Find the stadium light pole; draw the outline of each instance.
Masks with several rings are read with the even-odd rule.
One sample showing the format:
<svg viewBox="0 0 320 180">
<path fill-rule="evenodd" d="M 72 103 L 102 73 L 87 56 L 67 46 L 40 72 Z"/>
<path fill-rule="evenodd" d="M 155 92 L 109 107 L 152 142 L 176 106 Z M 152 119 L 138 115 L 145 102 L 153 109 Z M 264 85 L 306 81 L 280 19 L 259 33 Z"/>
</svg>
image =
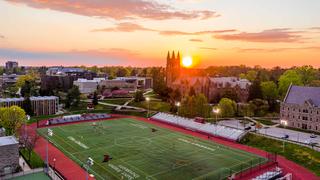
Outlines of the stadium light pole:
<svg viewBox="0 0 320 180">
<path fill-rule="evenodd" d="M 145 98 L 148 104 L 147 118 L 149 119 L 149 115 L 150 107 L 150 99 L 151 98 L 147 97 Z"/>
<path fill-rule="evenodd" d="M 53 130 L 49 128 L 48 129 L 47 134 L 48 136 L 46 146 L 46 165 L 47 171 L 46 169 L 48 175 L 49 173 L 49 159 L 48 161 L 49 157 L 48 148 L 49 144 L 48 146 L 49 142 L 49 136 L 52 137 L 53 135 Z"/>
</svg>

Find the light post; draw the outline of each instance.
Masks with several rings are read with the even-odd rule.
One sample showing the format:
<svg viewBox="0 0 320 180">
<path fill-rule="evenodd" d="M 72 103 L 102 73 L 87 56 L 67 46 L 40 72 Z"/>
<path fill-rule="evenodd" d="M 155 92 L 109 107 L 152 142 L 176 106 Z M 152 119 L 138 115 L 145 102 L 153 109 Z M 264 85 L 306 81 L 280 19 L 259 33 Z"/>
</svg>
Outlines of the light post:
<svg viewBox="0 0 320 180">
<path fill-rule="evenodd" d="M 89 169 L 92 165 L 93 167 L 94 162 L 92 158 L 90 157 L 89 156 L 86 162 L 86 164 L 84 164 L 84 166 L 86 170 L 86 180 L 90 179 L 89 178 Z"/>
<path fill-rule="evenodd" d="M 49 136 L 52 137 L 53 135 L 53 129 L 52 131 L 49 127 L 48 129 L 48 133 L 47 131 L 48 136 L 46 146 L 46 166 L 47 170 L 46 168 L 47 174 L 49 174 L 49 162 L 48 160 L 49 158 L 48 148 L 49 144 L 48 146 L 49 142 Z"/>
<path fill-rule="evenodd" d="M 285 132 L 285 130 L 284 130 L 283 145 L 283 152 L 285 152 L 285 140 L 288 138 Z M 286 129 L 286 127 L 288 124 L 289 123 L 285 120 L 280 120 L 280 124 L 283 125 L 284 129 Z"/>
<path fill-rule="evenodd" d="M 176 102 L 175 105 L 177 108 L 177 114 L 179 117 L 179 108 L 181 105 L 181 103 L 180 102 Z"/>
<path fill-rule="evenodd" d="M 214 109 L 212 110 L 216 117 L 215 124 L 215 136 L 217 133 L 217 119 L 219 112 L 220 114 L 220 110 L 217 106 L 216 108 L 212 108 Z"/>
<path fill-rule="evenodd" d="M 53 158 L 53 168 L 55 171 L 55 168 L 56 158 Z"/>
<path fill-rule="evenodd" d="M 27 124 L 27 120 L 28 122 L 30 120 L 30 116 L 28 115 L 26 115 L 24 127 L 24 136 L 27 137 L 27 126 L 26 128 Z"/>
<path fill-rule="evenodd" d="M 147 118 L 149 119 L 149 115 L 150 107 L 150 99 L 151 98 L 147 97 L 145 98 L 148 104 Z"/>
<path fill-rule="evenodd" d="M 177 107 L 177 116 L 179 116 L 179 108 L 181 105 L 181 103 L 180 102 L 176 102 L 175 104 Z M 179 124 L 178 120 L 180 119 L 178 117 L 177 119 L 177 126 Z"/>
</svg>

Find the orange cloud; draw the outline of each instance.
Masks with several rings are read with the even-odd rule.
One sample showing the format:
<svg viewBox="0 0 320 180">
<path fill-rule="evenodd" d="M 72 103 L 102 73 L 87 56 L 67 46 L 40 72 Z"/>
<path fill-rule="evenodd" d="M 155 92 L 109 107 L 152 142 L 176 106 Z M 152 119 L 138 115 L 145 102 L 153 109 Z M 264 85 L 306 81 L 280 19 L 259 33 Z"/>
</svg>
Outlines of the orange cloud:
<svg viewBox="0 0 320 180">
<path fill-rule="evenodd" d="M 203 40 L 201 39 L 189 39 L 189 41 L 194 42 L 203 42 Z"/>
<path fill-rule="evenodd" d="M 288 42 L 286 43 L 293 42 L 303 42 L 302 40 L 304 39 L 301 34 L 304 31 L 290 31 L 292 30 L 288 28 L 285 28 L 281 29 L 277 29 L 265 30 L 261 32 L 253 33 L 241 32 L 243 33 L 230 34 L 214 35 L 213 37 L 217 39 L 230 40 L 244 41 L 251 42 L 266 42 L 270 43 L 283 42 Z"/>
<path fill-rule="evenodd" d="M 130 23 L 131 22 L 126 22 L 124 23 L 120 23 L 115 26 L 115 27 L 100 29 L 95 29 L 91 31 L 94 32 L 126 32 L 143 31 L 157 31 L 152 29 L 146 28 L 138 24 Z"/>
<path fill-rule="evenodd" d="M 266 49 L 260 48 L 235 48 L 240 52 L 264 52 L 262 53 L 275 52 L 289 51 L 304 50 L 320 50 L 320 45 L 319 47 L 315 46 L 311 46 L 313 47 L 305 47 L 289 48 L 271 48 L 267 49 L 266 47 Z"/>
<path fill-rule="evenodd" d="M 232 32 L 236 32 L 238 30 L 232 29 L 227 29 L 225 30 L 220 30 L 204 31 L 191 32 L 175 31 L 160 31 L 158 32 L 162 35 L 172 36 L 179 35 L 197 35 L 212 34 L 216 34 Z"/>
<path fill-rule="evenodd" d="M 122 19 L 142 18 L 149 19 L 160 20 L 171 19 L 175 18 L 188 20 L 189 19 L 207 19 L 216 17 L 220 16 L 214 11 L 204 10 L 195 10 L 191 11 L 187 10 L 178 10 L 171 6 L 165 4 L 161 4 L 157 1 L 131 0 L 75 0 L 71 1 L 65 0 L 7 0 L 8 2 L 24 4 L 31 7 L 41 9 L 48 9 L 82 15 L 86 16 L 97 17 L 110 18 L 119 20 Z"/>
</svg>

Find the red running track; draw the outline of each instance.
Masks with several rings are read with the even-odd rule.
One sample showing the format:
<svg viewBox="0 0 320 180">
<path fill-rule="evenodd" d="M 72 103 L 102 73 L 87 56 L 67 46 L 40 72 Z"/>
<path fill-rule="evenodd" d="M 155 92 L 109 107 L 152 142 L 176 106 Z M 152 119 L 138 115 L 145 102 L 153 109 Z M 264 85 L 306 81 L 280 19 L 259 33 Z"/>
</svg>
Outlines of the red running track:
<svg viewBox="0 0 320 180">
<path fill-rule="evenodd" d="M 53 158 L 57 159 L 55 163 L 55 168 L 68 179 L 85 179 L 85 170 L 83 169 L 77 164 L 70 159 L 65 155 L 58 149 L 49 143 L 49 162 L 52 167 L 53 165 Z M 302 180 L 320 180 L 320 178 L 305 168 L 293 162 L 288 160 L 281 156 L 278 156 L 277 159 L 279 165 L 285 172 L 289 172 L 293 174 L 293 179 Z M 208 136 L 197 132 L 195 132 L 163 123 L 156 121 L 149 120 L 145 118 L 133 116 L 119 115 L 113 115 L 114 119 L 121 117 L 125 118 L 131 118 L 145 122 L 153 124 L 158 126 L 191 135 L 204 139 L 208 140 Z M 210 140 L 223 145 L 242 150 L 265 157 L 266 151 L 261 150 L 234 142 L 221 139 L 215 137 L 211 137 Z M 46 141 L 44 138 L 40 137 L 35 146 L 35 150 L 40 156 L 44 161 L 46 157 Z M 32 123 L 27 129 L 32 133 L 36 133 L 36 123 Z M 40 123 L 44 125 L 45 120 Z M 74 122 L 77 123 L 82 123 L 80 122 Z M 89 179 L 94 179 L 93 177 Z M 250 177 L 244 178 L 246 179 Z"/>
</svg>

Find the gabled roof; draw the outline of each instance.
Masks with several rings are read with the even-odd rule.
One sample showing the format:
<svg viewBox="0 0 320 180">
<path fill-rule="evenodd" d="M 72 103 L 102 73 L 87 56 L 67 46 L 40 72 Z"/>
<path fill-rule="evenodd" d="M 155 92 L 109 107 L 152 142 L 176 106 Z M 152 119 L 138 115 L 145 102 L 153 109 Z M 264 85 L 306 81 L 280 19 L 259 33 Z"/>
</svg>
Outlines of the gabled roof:
<svg viewBox="0 0 320 180">
<path fill-rule="evenodd" d="M 284 103 L 294 104 L 298 104 L 303 105 L 301 104 L 307 103 L 311 105 L 320 107 L 320 87 L 311 87 L 297 86 L 291 85 L 288 90 L 287 95 L 284 100 Z"/>
</svg>

